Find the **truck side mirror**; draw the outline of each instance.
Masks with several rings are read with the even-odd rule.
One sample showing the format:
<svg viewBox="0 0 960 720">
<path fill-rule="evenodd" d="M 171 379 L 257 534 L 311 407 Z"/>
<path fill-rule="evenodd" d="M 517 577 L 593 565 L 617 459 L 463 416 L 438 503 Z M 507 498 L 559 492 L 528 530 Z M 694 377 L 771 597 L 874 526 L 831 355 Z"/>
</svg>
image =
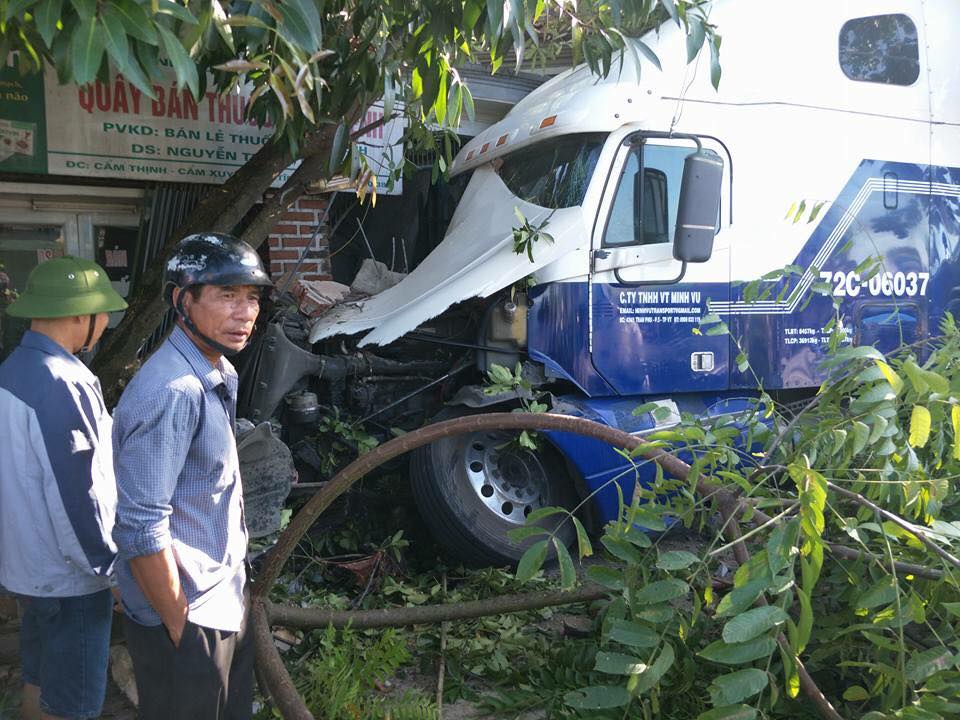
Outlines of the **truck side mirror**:
<svg viewBox="0 0 960 720">
<path fill-rule="evenodd" d="M 687 156 L 685 160 L 679 199 L 673 253 L 675 260 L 694 263 L 705 262 L 711 258 L 718 217 L 722 184 L 723 160 L 716 152 L 701 148 Z"/>
</svg>

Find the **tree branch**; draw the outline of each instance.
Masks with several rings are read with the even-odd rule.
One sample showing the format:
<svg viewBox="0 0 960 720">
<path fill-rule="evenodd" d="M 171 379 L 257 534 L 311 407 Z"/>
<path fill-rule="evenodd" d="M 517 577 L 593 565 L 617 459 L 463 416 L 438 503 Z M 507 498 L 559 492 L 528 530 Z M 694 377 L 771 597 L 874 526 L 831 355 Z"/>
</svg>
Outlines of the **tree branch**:
<svg viewBox="0 0 960 720">
<path fill-rule="evenodd" d="M 527 611 L 562 605 L 589 602 L 605 597 L 610 591 L 596 584 L 587 584 L 571 591 L 558 591 L 503 595 L 476 601 L 368 610 L 342 611 L 319 608 L 306 608 L 265 602 L 268 618 L 271 624 L 307 629 L 331 626 L 339 629 L 349 626 L 356 630 L 440 623 L 455 620 L 460 620 Z"/>
<path fill-rule="evenodd" d="M 842 488 L 827 480 L 827 487 L 842 496 L 852 500 L 863 507 L 870 509 L 875 513 L 915 536 L 921 543 L 934 553 L 952 565 L 960 568 L 960 560 L 955 556 L 935 542 L 918 527 L 897 515 L 882 508 L 860 494 Z"/>
</svg>

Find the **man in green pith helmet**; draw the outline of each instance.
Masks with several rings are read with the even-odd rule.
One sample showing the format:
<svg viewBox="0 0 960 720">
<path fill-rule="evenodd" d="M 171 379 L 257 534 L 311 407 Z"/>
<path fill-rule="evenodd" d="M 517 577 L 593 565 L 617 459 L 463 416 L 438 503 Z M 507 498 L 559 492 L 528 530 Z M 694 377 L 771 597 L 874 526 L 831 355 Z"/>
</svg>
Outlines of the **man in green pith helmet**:
<svg viewBox="0 0 960 720">
<path fill-rule="evenodd" d="M 24 685 L 22 717 L 83 719 L 99 717 L 105 693 L 112 609 L 111 585 L 116 549 L 111 537 L 116 505 L 111 436 L 112 425 L 98 380 L 74 354 L 94 346 L 107 326 L 109 312 L 126 309 L 126 302 L 114 291 L 105 271 L 92 261 L 66 256 L 40 264 L 29 275 L 24 292 L 6 309 L 8 315 L 30 319 L 31 325 L 18 346 L 0 366 L 0 435 L 6 448 L 0 468 L 0 585 L 17 596 L 21 611 L 20 647 Z"/>
</svg>

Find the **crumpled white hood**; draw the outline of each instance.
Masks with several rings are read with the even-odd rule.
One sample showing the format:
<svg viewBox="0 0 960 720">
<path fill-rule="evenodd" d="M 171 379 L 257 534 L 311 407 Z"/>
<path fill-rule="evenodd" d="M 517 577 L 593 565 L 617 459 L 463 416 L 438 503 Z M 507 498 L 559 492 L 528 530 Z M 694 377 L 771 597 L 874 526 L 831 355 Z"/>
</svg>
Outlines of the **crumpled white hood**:
<svg viewBox="0 0 960 720">
<path fill-rule="evenodd" d="M 553 237 L 554 243 L 539 242 L 533 247 L 534 262 L 530 262 L 526 254 L 518 255 L 513 250 L 512 229 L 519 224 L 513 210 L 516 206 L 532 225 L 538 225 L 551 211 L 524 202 L 510 192 L 488 164 L 476 169 L 444 239 L 418 267 L 398 284 L 370 298 L 337 306 L 316 321 L 310 333 L 310 342 L 341 334 L 349 335 L 371 330 L 361 340 L 360 345 L 385 345 L 441 313 L 455 303 L 474 297 L 486 297 L 540 269 L 578 247 L 588 236 L 582 209 L 578 206 L 555 211 L 544 231 Z"/>
</svg>

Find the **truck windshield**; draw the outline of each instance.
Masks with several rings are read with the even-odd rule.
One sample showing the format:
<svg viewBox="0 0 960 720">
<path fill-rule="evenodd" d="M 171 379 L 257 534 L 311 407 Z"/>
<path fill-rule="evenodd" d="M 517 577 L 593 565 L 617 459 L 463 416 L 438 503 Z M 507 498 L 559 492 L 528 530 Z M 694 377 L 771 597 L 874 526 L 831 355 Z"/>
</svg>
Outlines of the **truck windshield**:
<svg viewBox="0 0 960 720">
<path fill-rule="evenodd" d="M 499 176 L 513 194 L 525 201 L 545 208 L 558 209 L 579 205 L 582 201 L 607 134 L 601 133 L 567 135 L 547 140 L 519 150 L 505 157 L 498 171 Z"/>
</svg>

